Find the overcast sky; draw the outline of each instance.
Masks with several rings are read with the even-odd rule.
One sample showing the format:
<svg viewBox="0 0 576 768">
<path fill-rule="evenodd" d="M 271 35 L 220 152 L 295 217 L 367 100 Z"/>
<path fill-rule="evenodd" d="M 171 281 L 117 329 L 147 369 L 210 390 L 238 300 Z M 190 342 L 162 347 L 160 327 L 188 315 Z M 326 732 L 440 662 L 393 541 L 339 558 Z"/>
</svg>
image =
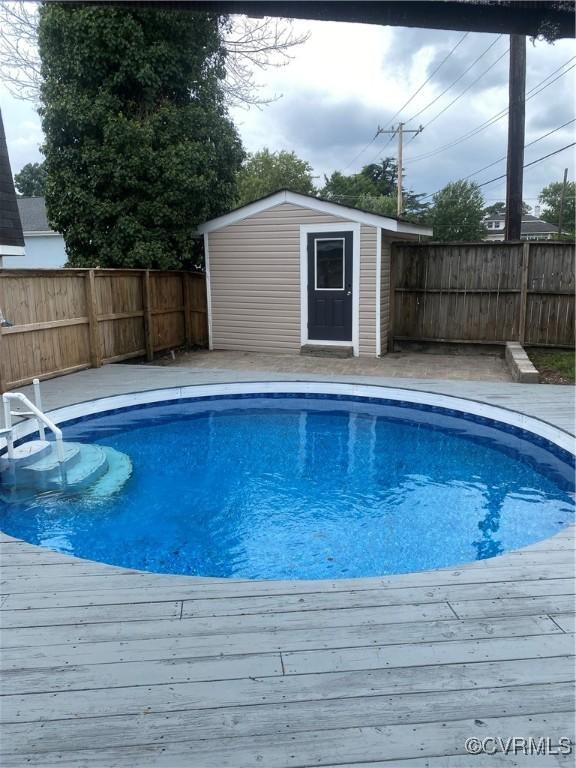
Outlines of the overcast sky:
<svg viewBox="0 0 576 768">
<path fill-rule="evenodd" d="M 462 37 L 464 33 L 326 22 L 294 22 L 295 32 L 309 30 L 310 40 L 294 51 L 294 59 L 288 66 L 258 73 L 266 94 L 281 96 L 272 104 L 260 109 L 231 111 L 247 151 L 290 149 L 313 166 L 317 184 L 322 185 L 323 175 L 338 170 L 350 173 L 360 169 L 362 165 L 396 153 L 396 139 L 387 145 L 388 136 L 381 136 L 356 158 L 373 137 L 379 125 L 389 129 L 391 119 Z M 405 170 L 407 186 L 418 192 L 432 193 L 450 181 L 468 176 L 506 154 L 506 116 L 466 141 L 459 139 L 507 107 L 508 39 L 494 34 L 470 34 L 401 114 L 409 129 L 424 124 L 424 132 L 405 145 Z M 526 144 L 574 118 L 575 69 L 526 102 Z M 42 159 L 38 147 L 42 140 L 41 124 L 32 104 L 12 99 L 0 85 L 0 97 L 13 173 L 26 163 Z M 527 92 L 576 55 L 576 43 L 569 39 L 552 44 L 527 41 Z M 533 206 L 542 187 L 562 177 L 563 169 L 568 166 L 570 179 L 574 180 L 574 156 L 573 148 L 525 170 L 524 199 Z M 526 148 L 525 163 L 537 159 L 573 141 L 575 122 Z M 495 40 L 495 44 L 448 92 L 414 120 L 410 119 L 461 75 Z M 481 188 L 487 201 L 503 199 L 505 184 L 501 181 Z M 472 177 L 480 183 L 505 173 L 504 161 Z M 431 120 L 471 84 L 467 92 L 438 118 Z M 554 77 L 576 63 L 572 61 Z"/>
</svg>

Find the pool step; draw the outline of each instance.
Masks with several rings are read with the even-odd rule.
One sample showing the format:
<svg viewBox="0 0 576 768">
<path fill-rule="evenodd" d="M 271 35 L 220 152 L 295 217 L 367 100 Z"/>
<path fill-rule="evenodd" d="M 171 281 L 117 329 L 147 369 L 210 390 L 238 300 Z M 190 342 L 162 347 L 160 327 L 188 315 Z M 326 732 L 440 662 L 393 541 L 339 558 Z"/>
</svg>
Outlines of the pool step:
<svg viewBox="0 0 576 768">
<path fill-rule="evenodd" d="M 0 484 L 2 491 L 0 498 L 7 500 L 7 496 L 13 501 L 28 497 L 39 491 L 61 490 L 68 492 L 78 491 L 92 487 L 91 492 L 101 497 L 111 494 L 120 489 L 132 473 L 132 465 L 128 456 L 105 446 L 68 442 L 63 442 L 64 462 L 58 462 L 54 443 L 46 441 L 31 441 L 14 448 L 15 459 L 0 458 Z M 19 450 L 29 445 L 28 450 Z"/>
<path fill-rule="evenodd" d="M 16 472 L 24 474 L 33 473 L 32 477 L 37 477 L 41 475 L 48 475 L 62 467 L 68 469 L 76 463 L 81 458 L 80 444 L 70 443 L 62 443 L 64 461 L 60 464 L 54 447 L 54 443 L 47 441 L 33 441 L 39 443 L 43 442 L 48 446 L 39 453 L 32 452 L 27 460 L 24 456 L 20 461 L 15 462 Z M 24 444 L 15 448 L 15 454 L 20 448 L 24 448 L 27 444 Z M 7 459 L 6 461 L 9 467 L 14 461 L 13 459 Z"/>
<path fill-rule="evenodd" d="M 89 496 L 92 498 L 106 498 L 121 490 L 131 475 L 133 470 L 133 466 L 129 456 L 110 447 L 104 446 L 102 448 L 106 455 L 108 466 L 108 470 L 89 488 Z"/>
<path fill-rule="evenodd" d="M 25 464 L 40 458 L 51 452 L 53 444 L 46 440 L 32 440 L 14 447 L 14 454 L 10 461 L 14 466 Z M 0 459 L 0 471 L 6 465 L 7 459 Z M 2 430 L 2 432 L 7 432 L 10 430 Z"/>
</svg>

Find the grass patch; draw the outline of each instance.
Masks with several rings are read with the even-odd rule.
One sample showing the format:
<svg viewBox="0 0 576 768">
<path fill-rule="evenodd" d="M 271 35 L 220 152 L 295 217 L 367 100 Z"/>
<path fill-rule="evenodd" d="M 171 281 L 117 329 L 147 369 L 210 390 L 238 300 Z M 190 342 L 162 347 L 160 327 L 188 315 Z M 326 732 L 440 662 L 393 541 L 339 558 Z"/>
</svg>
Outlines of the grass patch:
<svg viewBox="0 0 576 768">
<path fill-rule="evenodd" d="M 527 351 L 529 357 L 541 375 L 541 380 L 543 383 L 566 384 L 575 384 L 576 352 L 571 350 L 558 350 L 538 349 L 534 348 Z"/>
</svg>

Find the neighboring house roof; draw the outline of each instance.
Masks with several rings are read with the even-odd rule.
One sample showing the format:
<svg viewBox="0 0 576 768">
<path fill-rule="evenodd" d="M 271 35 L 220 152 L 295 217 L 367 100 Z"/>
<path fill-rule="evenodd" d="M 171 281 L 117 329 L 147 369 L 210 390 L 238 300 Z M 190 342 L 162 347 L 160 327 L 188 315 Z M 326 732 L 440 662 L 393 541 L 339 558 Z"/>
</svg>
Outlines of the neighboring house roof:
<svg viewBox="0 0 576 768">
<path fill-rule="evenodd" d="M 22 228 L 25 234 L 44 233 L 52 233 L 53 231 L 48 222 L 44 197 L 23 197 L 17 199 L 18 207 L 22 224 Z"/>
<path fill-rule="evenodd" d="M 559 232 L 558 226 L 532 217 L 534 220 L 523 220 L 521 228 L 522 233 L 553 233 L 555 234 Z"/>
<path fill-rule="evenodd" d="M 524 214 L 522 218 L 521 227 L 521 232 L 526 234 L 537 233 L 558 233 L 559 229 L 557 225 L 546 222 L 539 218 L 530 214 Z M 501 222 L 505 220 L 505 214 L 496 214 L 485 218 L 484 222 L 492 221 L 497 222 Z"/>
<path fill-rule="evenodd" d="M 402 219 L 377 214 L 308 195 L 284 189 L 266 196 L 223 215 L 210 220 L 198 227 L 198 232 L 203 233 L 214 231 L 230 225 L 263 211 L 284 203 L 289 203 L 356 222 L 379 227 L 393 232 L 426 236 L 432 236 L 432 228 L 423 225 L 411 223 Z"/>
<path fill-rule="evenodd" d="M 0 113 L 0 255 L 23 255 L 24 240 L 16 200 L 16 194 L 14 188 L 1 112 Z"/>
</svg>

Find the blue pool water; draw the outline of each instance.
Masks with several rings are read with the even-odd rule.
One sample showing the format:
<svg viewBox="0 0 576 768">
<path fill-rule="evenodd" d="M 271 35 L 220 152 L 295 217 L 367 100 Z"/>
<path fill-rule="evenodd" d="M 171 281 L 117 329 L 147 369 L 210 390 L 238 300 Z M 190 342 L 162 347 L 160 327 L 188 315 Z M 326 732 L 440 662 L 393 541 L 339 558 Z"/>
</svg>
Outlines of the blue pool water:
<svg viewBox="0 0 576 768">
<path fill-rule="evenodd" d="M 48 492 L 26 503 L 0 504 L 0 529 L 15 537 L 84 558 L 149 571 L 221 577 L 312 579 L 373 576 L 441 567 L 491 557 L 553 535 L 574 520 L 572 470 L 565 454 L 519 433 L 499 430 L 486 420 L 462 419 L 438 409 L 300 396 L 182 401 L 92 417 L 64 427 L 65 439 L 100 443 L 130 455 L 135 469 L 123 490 L 107 500 L 92 497 L 89 491 L 75 497 Z"/>
</svg>

